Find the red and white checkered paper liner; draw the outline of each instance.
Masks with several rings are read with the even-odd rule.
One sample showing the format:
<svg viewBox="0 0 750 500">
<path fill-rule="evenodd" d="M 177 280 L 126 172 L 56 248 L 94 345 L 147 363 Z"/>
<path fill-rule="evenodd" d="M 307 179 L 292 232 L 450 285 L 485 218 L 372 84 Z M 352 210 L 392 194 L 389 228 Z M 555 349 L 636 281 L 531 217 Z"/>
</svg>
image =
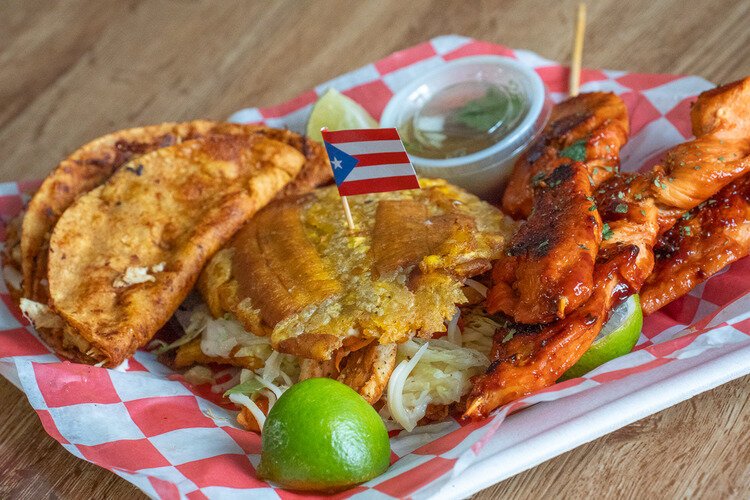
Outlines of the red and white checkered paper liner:
<svg viewBox="0 0 750 500">
<path fill-rule="evenodd" d="M 506 406 L 486 421 L 461 425 L 453 420 L 391 435 L 393 466 L 378 478 L 336 496 L 343 498 L 452 497 L 468 495 L 579 445 L 750 371 L 750 259 L 743 259 L 647 320 L 635 352 L 612 361 L 582 378 L 570 380 Z M 237 428 L 233 412 L 222 408 L 208 391 L 193 387 L 142 350 L 123 367 L 111 370 L 61 361 L 45 347 L 3 289 L 0 295 L 0 372 L 24 391 L 47 432 L 73 455 L 115 472 L 154 498 L 242 497 L 295 498 L 305 495 L 284 491 L 257 479 L 254 471 L 259 461 L 260 436 Z M 364 106 L 377 119 L 395 91 L 425 71 L 453 59 L 480 54 L 496 54 L 515 58 L 535 68 L 557 101 L 565 95 L 567 68 L 532 53 L 458 36 L 443 36 L 397 53 L 321 85 L 282 105 L 242 110 L 231 117 L 234 121 L 257 122 L 302 131 L 313 101 L 328 87 L 335 87 Z M 689 106 L 695 95 L 713 86 L 701 78 L 690 76 L 631 74 L 621 71 L 583 70 L 581 91 L 608 90 L 621 95 L 630 110 L 632 138 L 623 151 L 624 169 L 633 170 L 651 165 L 663 150 L 690 137 Z M 5 222 L 20 211 L 24 195 L 33 185 L 0 184 L 0 215 Z"/>
</svg>

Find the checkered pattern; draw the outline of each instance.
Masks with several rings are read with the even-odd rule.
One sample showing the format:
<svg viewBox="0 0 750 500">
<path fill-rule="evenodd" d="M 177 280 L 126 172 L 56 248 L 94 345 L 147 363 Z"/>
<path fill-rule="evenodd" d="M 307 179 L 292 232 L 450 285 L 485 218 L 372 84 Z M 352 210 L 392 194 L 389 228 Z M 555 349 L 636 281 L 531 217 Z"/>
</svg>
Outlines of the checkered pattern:
<svg viewBox="0 0 750 500">
<path fill-rule="evenodd" d="M 337 496 L 370 498 L 463 496 L 696 393 L 750 371 L 750 260 L 744 259 L 646 320 L 637 350 L 580 378 L 564 382 L 504 407 L 487 421 L 464 424 L 448 421 L 421 428 L 413 434 L 392 432 L 393 464 L 384 475 Z M 142 351 L 123 367 L 113 370 L 69 363 L 48 352 L 2 288 L 0 298 L 0 372 L 24 391 L 47 432 L 72 454 L 106 468 L 128 480 L 154 498 L 241 497 L 296 498 L 302 495 L 284 491 L 257 479 L 254 470 L 259 460 L 260 436 L 235 427 L 234 413 L 216 404 L 215 396 L 193 387 Z M 516 58 L 536 68 L 556 101 L 564 98 L 568 69 L 529 52 L 457 36 L 443 36 L 395 54 L 319 86 L 284 104 L 241 110 L 231 117 L 235 121 L 260 123 L 302 131 L 313 102 L 328 87 L 334 87 L 361 103 L 373 116 L 379 117 L 391 95 L 413 78 L 449 60 L 480 54 L 497 54 Z M 623 152 L 624 169 L 631 170 L 648 167 L 667 148 L 689 137 L 688 109 L 692 98 L 712 84 L 697 77 L 631 74 L 619 71 L 583 70 L 581 91 L 610 90 L 622 96 L 630 109 L 633 135 Z M 23 196 L 35 185 L 0 184 L 0 215 L 5 222 L 21 209 Z"/>
</svg>

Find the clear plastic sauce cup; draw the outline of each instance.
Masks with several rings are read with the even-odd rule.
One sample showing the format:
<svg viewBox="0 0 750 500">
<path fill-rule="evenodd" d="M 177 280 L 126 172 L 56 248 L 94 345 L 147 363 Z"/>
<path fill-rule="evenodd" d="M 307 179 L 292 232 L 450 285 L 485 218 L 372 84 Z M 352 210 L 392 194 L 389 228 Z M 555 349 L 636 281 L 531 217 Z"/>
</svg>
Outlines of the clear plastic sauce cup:
<svg viewBox="0 0 750 500">
<path fill-rule="evenodd" d="M 533 69 L 512 59 L 499 56 L 475 56 L 450 62 L 425 74 L 396 93 L 384 110 L 381 120 L 382 127 L 397 127 L 415 168 L 422 176 L 443 178 L 470 191 L 487 200 L 498 200 L 516 159 L 541 132 L 549 116 L 551 104 L 542 80 Z"/>
</svg>

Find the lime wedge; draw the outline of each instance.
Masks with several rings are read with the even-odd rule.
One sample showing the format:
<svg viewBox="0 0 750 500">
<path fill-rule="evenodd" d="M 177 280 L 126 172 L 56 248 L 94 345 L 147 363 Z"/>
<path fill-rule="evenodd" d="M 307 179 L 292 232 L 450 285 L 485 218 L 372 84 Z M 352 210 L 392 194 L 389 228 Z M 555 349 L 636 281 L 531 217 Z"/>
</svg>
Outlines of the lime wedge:
<svg viewBox="0 0 750 500">
<path fill-rule="evenodd" d="M 615 308 L 610 319 L 604 326 L 590 347 L 578 361 L 563 375 L 562 380 L 578 377 L 611 360 L 630 352 L 637 342 L 640 335 L 643 322 L 643 317 L 639 297 L 636 293 Z"/>
<path fill-rule="evenodd" d="M 318 100 L 313 107 L 308 121 L 306 133 L 308 137 L 321 143 L 323 142 L 320 129 L 326 127 L 330 130 L 341 130 L 371 128 L 377 128 L 378 124 L 365 109 L 353 100 L 330 87 Z"/>
</svg>

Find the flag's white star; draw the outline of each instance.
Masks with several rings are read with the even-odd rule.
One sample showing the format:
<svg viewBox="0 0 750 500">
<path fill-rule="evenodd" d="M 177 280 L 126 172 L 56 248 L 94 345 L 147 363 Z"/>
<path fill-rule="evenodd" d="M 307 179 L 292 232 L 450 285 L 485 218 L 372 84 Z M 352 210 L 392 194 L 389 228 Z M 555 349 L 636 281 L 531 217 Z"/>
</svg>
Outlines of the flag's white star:
<svg viewBox="0 0 750 500">
<path fill-rule="evenodd" d="M 334 169 L 338 169 L 342 168 L 341 164 L 342 162 L 335 157 L 334 157 L 332 161 L 331 162 L 334 168 Z"/>
</svg>

